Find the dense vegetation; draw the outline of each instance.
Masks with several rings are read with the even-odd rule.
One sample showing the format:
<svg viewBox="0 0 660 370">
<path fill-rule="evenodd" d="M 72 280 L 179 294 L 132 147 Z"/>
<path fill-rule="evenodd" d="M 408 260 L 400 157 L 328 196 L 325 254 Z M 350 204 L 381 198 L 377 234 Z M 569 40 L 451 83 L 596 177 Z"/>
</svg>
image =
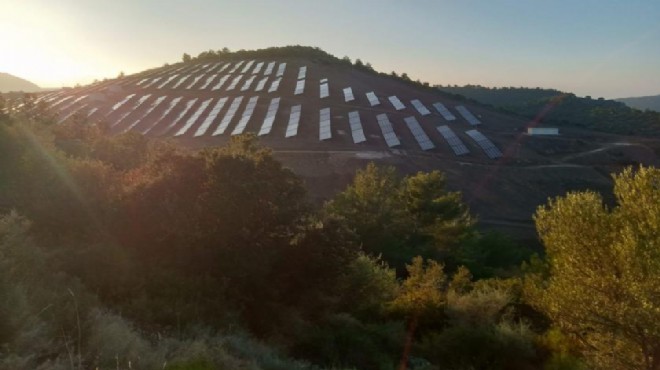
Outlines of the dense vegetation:
<svg viewBox="0 0 660 370">
<path fill-rule="evenodd" d="M 331 368 L 388 369 L 568 369 L 601 368 L 658 369 L 658 292 L 660 231 L 659 170 L 628 171 L 616 178 L 619 207 L 608 211 L 594 193 L 580 193 L 553 201 L 536 216 L 540 234 L 547 247 L 547 258 L 531 257 L 529 250 L 498 234 L 479 234 L 459 193 L 447 191 L 441 172 L 422 173 L 402 178 L 393 169 L 370 165 L 357 173 L 352 185 L 317 210 L 307 200 L 304 184 L 250 136 L 235 137 L 227 147 L 188 152 L 168 143 L 130 134 L 111 137 L 78 117 L 58 126 L 39 105 L 21 113 L 0 114 L 0 369 L 304 369 Z M 634 199 L 643 199 L 644 207 L 635 207 Z M 612 325 L 597 322 L 603 314 Z"/>
<path fill-rule="evenodd" d="M 582 127 L 604 132 L 620 134 L 651 135 L 660 135 L 660 113 L 652 111 L 643 111 L 629 107 L 621 102 L 601 98 L 593 99 L 589 96 L 581 98 L 569 93 L 565 93 L 551 89 L 514 87 L 490 88 L 477 85 L 453 86 L 444 86 L 440 85 L 436 87 L 445 92 L 465 97 L 474 101 L 500 109 L 508 113 L 516 114 L 549 125 Z"/>
</svg>

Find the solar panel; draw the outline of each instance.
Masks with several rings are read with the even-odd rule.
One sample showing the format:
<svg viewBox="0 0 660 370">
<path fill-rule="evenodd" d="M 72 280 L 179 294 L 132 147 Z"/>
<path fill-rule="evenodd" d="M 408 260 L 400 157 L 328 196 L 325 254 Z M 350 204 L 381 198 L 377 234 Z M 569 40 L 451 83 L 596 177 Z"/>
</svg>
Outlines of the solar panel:
<svg viewBox="0 0 660 370">
<path fill-rule="evenodd" d="M 304 91 L 305 84 L 305 80 L 298 80 L 296 84 L 294 95 L 299 95 L 303 93 Z"/>
<path fill-rule="evenodd" d="M 228 75 L 224 75 L 216 84 L 211 90 L 212 91 L 220 90 L 222 87 L 226 82 L 230 76 Z"/>
<path fill-rule="evenodd" d="M 275 92 L 279 89 L 279 86 L 282 78 L 281 77 L 276 79 L 271 83 L 271 85 L 268 90 L 268 93 Z"/>
<path fill-rule="evenodd" d="M 456 106 L 455 108 L 459 113 L 469 124 L 474 126 L 482 124 L 481 123 L 481 121 L 476 118 L 465 106 Z"/>
<path fill-rule="evenodd" d="M 285 135 L 286 138 L 296 136 L 298 130 L 301 113 L 301 105 L 296 105 L 291 108 L 291 110 L 286 132 Z"/>
<path fill-rule="evenodd" d="M 396 110 L 401 110 L 405 109 L 405 107 L 402 102 L 401 102 L 397 96 L 390 96 L 388 99 Z"/>
<path fill-rule="evenodd" d="M 354 97 L 351 86 L 343 89 L 344 99 L 345 97 L 345 102 L 349 102 L 355 100 Z"/>
<path fill-rule="evenodd" d="M 450 146 L 451 148 L 457 156 L 468 154 L 469 150 L 456 134 L 447 126 L 443 125 L 436 128 L 439 132 L 444 138 Z"/>
<path fill-rule="evenodd" d="M 252 61 L 247 62 L 244 66 L 240 73 L 243 74 L 247 73 L 248 71 L 254 63 L 254 60 L 250 60 Z"/>
<path fill-rule="evenodd" d="M 262 68 L 263 68 L 264 62 L 259 62 L 255 67 L 253 71 L 252 70 L 252 74 L 258 74 L 260 73 Z"/>
<path fill-rule="evenodd" d="M 224 133 L 234 116 L 244 97 L 240 96 L 235 98 L 234 98 L 228 110 L 225 114 L 222 120 L 216 129 L 212 134 L 212 136 L 216 136 Z"/>
<path fill-rule="evenodd" d="M 260 80 L 255 88 L 255 91 L 258 92 L 262 91 L 267 83 L 268 77 L 267 75 L 266 77 L 264 77 Z"/>
<path fill-rule="evenodd" d="M 228 69 L 231 64 L 232 63 L 226 63 L 215 73 L 221 73 Z"/>
<path fill-rule="evenodd" d="M 276 77 L 282 77 L 286 69 L 286 67 L 287 63 L 280 63 L 278 67 L 278 70 L 276 74 Z"/>
<path fill-rule="evenodd" d="M 267 113 L 260 130 L 258 134 L 260 136 L 265 135 L 270 133 L 277 113 L 278 107 L 279 109 L 280 97 L 276 98 L 272 98 Z"/>
<path fill-rule="evenodd" d="M 371 91 L 367 93 L 367 99 L 369 99 L 369 104 L 373 107 L 380 104 L 380 101 L 376 95 L 373 91 Z"/>
<path fill-rule="evenodd" d="M 82 95 L 75 99 L 71 102 L 67 104 L 59 110 L 62 111 L 67 110 L 67 109 L 84 99 L 87 98 L 88 95 Z"/>
<path fill-rule="evenodd" d="M 176 74 L 169 76 L 167 79 L 157 86 L 157 89 L 161 89 L 168 84 L 173 80 L 179 76 L 178 74 Z"/>
<path fill-rule="evenodd" d="M 351 130 L 352 136 L 354 143 L 358 143 L 365 142 L 366 138 L 363 129 L 358 111 L 349 112 L 349 123 Z"/>
<path fill-rule="evenodd" d="M 422 102 L 420 100 L 416 99 L 414 100 L 412 100 L 411 103 L 419 113 L 423 116 L 430 115 L 431 113 L 426 106 L 424 106 Z"/>
<path fill-rule="evenodd" d="M 147 94 L 147 95 L 140 97 L 134 106 L 122 115 L 116 122 L 111 125 L 112 128 L 122 122 L 125 118 L 136 110 L 146 101 L 151 97 L 151 94 Z"/>
<path fill-rule="evenodd" d="M 70 96 L 69 96 L 62 98 L 58 100 L 49 107 L 52 109 L 61 104 L 73 98 L 74 96 L 72 95 Z M 134 93 L 133 95 L 135 95 Z"/>
<path fill-rule="evenodd" d="M 122 106 L 135 96 L 137 94 L 131 94 L 127 96 L 124 99 L 112 106 L 110 111 L 107 113 L 106 113 L 105 117 L 107 117 Z"/>
<path fill-rule="evenodd" d="M 199 136 L 204 135 L 207 130 L 216 118 L 228 99 L 227 97 L 222 97 L 224 98 L 219 99 L 206 118 L 198 128 L 195 133 L 194 138 Z"/>
<path fill-rule="evenodd" d="M 245 91 L 249 90 L 250 87 L 256 76 L 252 75 L 244 82 L 243 86 L 242 86 L 240 91 Z"/>
<path fill-rule="evenodd" d="M 227 86 L 227 91 L 229 91 L 234 90 L 244 75 L 240 74 L 236 76 L 235 76 L 228 87 Z"/>
<path fill-rule="evenodd" d="M 252 115 L 259 97 L 255 96 L 250 98 L 239 122 L 234 129 L 230 135 L 235 135 L 242 134 L 250 119 Z"/>
<path fill-rule="evenodd" d="M 174 136 L 180 136 L 185 134 L 189 128 L 193 126 L 210 104 L 213 99 L 214 98 L 210 98 L 203 102 L 193 114 L 186 122 L 184 126 L 183 126 L 176 132 Z"/>
<path fill-rule="evenodd" d="M 381 131 L 386 142 L 389 147 L 395 147 L 401 144 L 399 139 L 394 131 L 393 127 L 386 114 L 380 114 L 376 116 L 380 127 Z"/>
<path fill-rule="evenodd" d="M 168 133 L 171 129 L 177 125 L 178 123 L 188 112 L 197 101 L 199 99 L 195 98 L 190 100 L 189 100 L 186 104 L 184 108 L 174 120 L 164 129 L 162 133 L 164 134 Z"/>
<path fill-rule="evenodd" d="M 186 75 L 179 79 L 172 88 L 172 89 L 176 89 L 187 80 L 190 76 L 191 75 Z"/>
<path fill-rule="evenodd" d="M 297 79 L 299 80 L 307 78 L 306 77 L 307 66 L 303 66 L 299 68 L 298 78 Z"/>
<path fill-rule="evenodd" d="M 321 84 L 320 87 L 320 98 L 325 98 L 329 96 L 329 89 L 327 81 L 327 79 L 326 78 L 326 82 Z"/>
<path fill-rule="evenodd" d="M 438 102 L 433 104 L 433 105 L 438 112 L 442 115 L 444 119 L 448 121 L 452 121 L 456 120 L 456 118 L 442 103 Z"/>
<path fill-rule="evenodd" d="M 151 78 L 148 77 L 146 78 L 144 78 L 140 80 L 140 81 L 135 84 L 138 86 L 140 86 L 148 80 Z"/>
<path fill-rule="evenodd" d="M 147 134 L 155 127 L 159 124 L 161 120 L 169 114 L 177 105 L 182 99 L 182 97 L 177 97 L 170 101 L 169 105 L 167 108 L 155 122 L 149 127 L 142 131 L 143 134 Z"/>
<path fill-rule="evenodd" d="M 405 122 L 418 143 L 422 150 L 429 150 L 435 148 L 435 146 L 431 140 L 428 136 L 424 131 L 415 117 L 412 116 L 404 118 Z"/>
<path fill-rule="evenodd" d="M 469 136 L 483 149 L 485 153 L 490 159 L 495 159 L 503 156 L 501 151 L 485 136 L 480 132 L 476 130 L 470 130 L 465 132 Z"/>
<path fill-rule="evenodd" d="M 83 104 L 78 107 L 74 109 L 68 114 L 60 120 L 59 119 L 58 124 L 60 124 L 64 122 L 70 118 L 75 114 L 80 111 L 86 107 L 88 107 L 89 104 L 85 103 L 87 104 Z"/>
<path fill-rule="evenodd" d="M 213 74 L 207 78 L 202 86 L 200 86 L 200 89 L 203 90 L 208 88 L 213 81 L 213 80 L 219 76 L 218 74 Z"/>
<path fill-rule="evenodd" d="M 144 85 L 143 88 L 149 88 L 161 80 L 164 77 L 160 76 L 162 77 L 157 77 L 153 78 L 150 82 Z"/>
<path fill-rule="evenodd" d="M 148 115 L 160 105 L 166 98 L 166 96 L 162 96 L 158 98 L 157 98 L 155 102 L 148 108 L 146 112 L 142 114 L 143 115 L 126 128 L 122 132 L 127 132 L 134 128 L 136 126 Z"/>
<path fill-rule="evenodd" d="M 227 73 L 231 74 L 235 73 L 241 66 L 244 62 L 245 61 L 239 61 L 239 62 L 234 65 L 234 67 Z"/>
<path fill-rule="evenodd" d="M 273 61 L 268 64 L 264 72 L 264 75 L 268 76 L 271 75 L 274 69 L 276 62 Z"/>
<path fill-rule="evenodd" d="M 326 140 L 332 138 L 331 127 L 330 108 L 324 108 L 320 110 L 320 123 L 319 140 Z"/>
<path fill-rule="evenodd" d="M 196 76 L 191 83 L 187 86 L 186 85 L 186 89 L 191 89 L 194 85 L 198 83 L 200 79 L 201 79 L 205 76 L 204 74 L 202 75 Z"/>
<path fill-rule="evenodd" d="M 97 107 L 95 107 L 91 109 L 90 110 L 87 115 L 88 118 L 98 111 L 99 108 Z"/>
<path fill-rule="evenodd" d="M 328 79 L 326 78 L 324 78 L 320 80 L 320 84 L 328 83 Z"/>
</svg>

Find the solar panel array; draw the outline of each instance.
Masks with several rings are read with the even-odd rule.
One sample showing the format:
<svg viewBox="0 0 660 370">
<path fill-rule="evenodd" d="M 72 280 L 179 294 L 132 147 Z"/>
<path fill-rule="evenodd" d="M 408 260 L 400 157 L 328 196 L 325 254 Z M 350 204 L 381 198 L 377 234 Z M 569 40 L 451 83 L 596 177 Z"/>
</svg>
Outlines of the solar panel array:
<svg viewBox="0 0 660 370">
<path fill-rule="evenodd" d="M 285 136 L 287 138 L 298 135 L 297 134 L 301 113 L 301 105 L 294 105 L 291 109 L 289 120 L 286 131 Z"/>
<path fill-rule="evenodd" d="M 235 73 L 241 66 L 244 62 L 245 61 L 239 61 L 238 63 L 234 65 L 234 67 L 227 73 L 231 74 Z"/>
<path fill-rule="evenodd" d="M 142 131 L 142 134 L 147 134 L 155 127 L 159 124 L 161 120 L 169 114 L 178 104 L 181 101 L 182 97 L 177 97 L 172 100 L 167 108 L 155 122 L 149 127 Z"/>
<path fill-rule="evenodd" d="M 444 119 L 448 121 L 452 121 L 456 120 L 456 118 L 442 103 L 438 102 L 433 104 L 433 105 L 438 112 L 442 115 Z"/>
<path fill-rule="evenodd" d="M 276 74 L 276 77 L 281 77 L 284 75 L 286 68 L 287 63 L 280 63 L 278 67 L 278 70 Z"/>
<path fill-rule="evenodd" d="M 280 83 L 282 78 L 281 77 L 272 81 L 272 82 L 268 90 L 268 93 L 276 92 L 279 88 Z"/>
<path fill-rule="evenodd" d="M 367 99 L 368 99 L 371 106 L 376 106 L 380 104 L 380 102 L 378 98 L 373 91 L 371 92 L 366 93 Z"/>
<path fill-rule="evenodd" d="M 299 80 L 307 78 L 306 77 L 307 66 L 303 66 L 299 68 L 298 78 L 297 79 Z"/>
<path fill-rule="evenodd" d="M 228 99 L 227 97 L 223 97 L 217 101 L 215 105 L 211 111 L 202 123 L 195 132 L 194 137 L 203 136 L 205 133 L 216 118 Z"/>
<path fill-rule="evenodd" d="M 124 99 L 117 103 L 112 106 L 110 111 L 104 115 L 107 117 L 118 109 L 134 97 L 137 94 L 131 94 L 127 96 Z M 54 105 L 50 107 L 52 108 L 55 106 Z"/>
<path fill-rule="evenodd" d="M 191 75 L 187 75 L 182 77 L 175 83 L 175 85 L 171 88 L 176 89 L 187 80 L 190 76 Z"/>
<path fill-rule="evenodd" d="M 401 145 L 400 141 L 397 136 L 390 121 L 389 120 L 387 115 L 383 113 L 378 115 L 377 118 L 381 131 L 386 142 L 389 147 L 395 147 Z"/>
<path fill-rule="evenodd" d="M 458 156 L 468 154 L 469 152 L 468 148 L 465 145 L 460 139 L 447 125 L 436 127 L 439 132 L 444 138 L 450 146 L 454 153 Z"/>
<path fill-rule="evenodd" d="M 162 96 L 158 98 L 157 98 L 155 102 L 147 109 L 147 111 L 142 114 L 142 116 L 132 123 L 132 124 L 125 128 L 123 132 L 127 132 L 134 128 L 136 126 L 147 116 L 161 104 L 167 97 L 168 96 Z M 89 115 L 93 114 L 94 113 L 90 112 Z"/>
<path fill-rule="evenodd" d="M 476 130 L 470 130 L 465 132 L 469 136 L 483 149 L 486 154 L 490 159 L 495 159 L 503 156 L 501 151 L 485 136 L 480 132 Z"/>
<path fill-rule="evenodd" d="M 266 116 L 258 134 L 259 136 L 266 135 L 270 133 L 278 110 L 280 101 L 280 97 L 271 99 Z"/>
<path fill-rule="evenodd" d="M 248 71 L 254 63 L 254 60 L 250 60 L 252 61 L 247 62 L 244 66 L 240 73 L 243 74 L 247 73 Z"/>
<path fill-rule="evenodd" d="M 320 123 L 319 140 L 326 140 L 332 137 L 331 129 L 331 125 L 330 108 L 324 108 L 320 110 Z"/>
<path fill-rule="evenodd" d="M 276 62 L 273 61 L 268 64 L 264 72 L 264 75 L 268 76 L 271 75 L 274 69 Z"/>
<path fill-rule="evenodd" d="M 345 97 L 345 102 L 349 102 L 355 100 L 351 87 L 348 87 L 343 89 L 344 99 Z"/>
<path fill-rule="evenodd" d="M 246 127 L 254 111 L 257 102 L 259 97 L 254 95 L 248 102 L 240 120 L 230 135 L 235 135 L 242 134 Z"/>
<path fill-rule="evenodd" d="M 178 74 L 176 74 L 169 76 L 167 79 L 157 86 L 158 89 L 161 89 L 168 84 L 173 80 L 179 76 Z"/>
<path fill-rule="evenodd" d="M 423 116 L 430 115 L 431 113 L 426 106 L 424 106 L 422 102 L 420 100 L 416 99 L 414 100 L 412 100 L 411 103 L 419 113 Z"/>
<path fill-rule="evenodd" d="M 476 118 L 465 106 L 456 106 L 455 108 L 468 123 L 473 126 L 482 124 L 481 123 L 481 121 Z"/>
<path fill-rule="evenodd" d="M 258 74 L 260 73 L 262 68 L 263 68 L 264 62 L 259 62 L 256 66 L 252 72 L 252 74 Z"/>
<path fill-rule="evenodd" d="M 184 126 L 183 126 L 176 132 L 174 136 L 180 136 L 185 134 L 189 128 L 193 126 L 210 104 L 214 98 L 210 98 L 203 102 L 198 108 L 191 116 L 186 122 Z"/>
<path fill-rule="evenodd" d="M 401 102 L 397 96 L 390 96 L 388 99 L 396 110 L 401 110 L 405 109 L 405 107 L 402 102 Z"/>
<path fill-rule="evenodd" d="M 263 91 L 264 88 L 267 82 L 268 78 L 267 76 L 265 77 L 264 77 L 260 80 L 255 88 L 255 91 L 258 92 Z"/>
<path fill-rule="evenodd" d="M 168 133 L 171 129 L 177 125 L 178 123 L 187 113 L 197 101 L 198 100 L 197 98 L 193 98 L 187 102 L 186 103 L 184 108 L 174 120 L 163 130 L 163 134 L 164 134 Z"/>
<path fill-rule="evenodd" d="M 352 137 L 355 144 L 365 142 L 366 138 L 363 129 L 358 111 L 349 112 L 349 124 L 351 128 Z"/>
<path fill-rule="evenodd" d="M 112 128 L 122 122 L 125 118 L 136 110 L 146 101 L 151 97 L 151 94 L 147 94 L 147 95 L 140 97 L 138 100 L 131 109 L 127 110 L 122 116 L 111 125 Z"/>
<path fill-rule="evenodd" d="M 216 129 L 211 136 L 216 136 L 224 133 L 226 129 L 235 115 L 236 112 L 242 101 L 243 97 L 239 95 L 239 97 L 234 98 L 228 110 L 225 114 L 222 120 Z"/>
<path fill-rule="evenodd" d="M 424 131 L 415 117 L 411 116 L 404 118 L 404 120 L 422 150 L 430 150 L 436 147 L 432 142 L 428 136 Z"/>
<path fill-rule="evenodd" d="M 304 79 L 302 80 L 298 80 L 296 84 L 296 89 L 295 87 L 294 95 L 299 95 L 303 93 L 304 91 L 305 84 L 305 80 Z"/>
<path fill-rule="evenodd" d="M 329 96 L 329 89 L 327 80 L 326 78 L 325 82 L 322 82 L 320 86 L 320 99 L 325 98 Z"/>
<path fill-rule="evenodd" d="M 234 90 L 244 75 L 240 74 L 236 76 L 235 76 L 228 87 L 227 90 L 228 91 Z"/>
<path fill-rule="evenodd" d="M 240 90 L 241 91 L 245 91 L 249 90 L 250 87 L 256 76 L 254 75 L 252 75 L 246 80 Z"/>
<path fill-rule="evenodd" d="M 229 78 L 231 76 L 227 75 L 224 75 L 216 84 L 211 90 L 214 91 L 220 90 Z"/>
</svg>

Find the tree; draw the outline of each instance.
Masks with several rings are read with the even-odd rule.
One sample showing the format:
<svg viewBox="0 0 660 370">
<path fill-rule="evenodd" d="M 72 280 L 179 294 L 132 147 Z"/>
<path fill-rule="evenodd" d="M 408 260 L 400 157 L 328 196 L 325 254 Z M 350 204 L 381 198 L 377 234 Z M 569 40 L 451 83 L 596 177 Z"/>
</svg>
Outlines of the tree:
<svg viewBox="0 0 660 370">
<path fill-rule="evenodd" d="M 185 63 L 190 62 L 192 58 L 191 57 L 188 53 L 184 53 L 182 57 L 182 61 Z"/>
<path fill-rule="evenodd" d="M 529 296 L 533 305 L 549 316 L 560 328 L 574 337 L 581 343 L 583 352 L 595 369 L 635 369 L 660 370 L 660 169 L 640 167 L 637 171 L 629 168 L 614 176 L 616 205 L 610 209 L 604 205 L 600 195 L 591 191 L 573 193 L 551 200 L 548 205 L 538 208 L 535 217 L 537 229 L 546 249 L 550 277 L 544 281 L 538 277 L 530 280 Z"/>
</svg>

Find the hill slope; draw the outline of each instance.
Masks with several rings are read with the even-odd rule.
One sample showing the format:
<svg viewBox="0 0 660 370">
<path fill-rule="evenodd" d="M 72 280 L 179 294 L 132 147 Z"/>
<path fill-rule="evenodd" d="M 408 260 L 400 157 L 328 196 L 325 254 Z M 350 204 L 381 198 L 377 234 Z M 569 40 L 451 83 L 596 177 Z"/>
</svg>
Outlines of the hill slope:
<svg viewBox="0 0 660 370">
<path fill-rule="evenodd" d="M 630 107 L 642 110 L 646 110 L 646 109 L 655 111 L 660 113 L 660 95 L 653 96 L 646 96 L 638 97 L 620 98 L 615 100 L 621 102 L 622 102 Z"/>
<path fill-rule="evenodd" d="M 332 196 L 350 182 L 356 171 L 371 161 L 394 166 L 406 174 L 437 169 L 444 171 L 451 188 L 462 191 L 466 200 L 483 221 L 502 227 L 522 228 L 533 232 L 530 215 L 549 197 L 587 188 L 608 192 L 611 188 L 610 174 L 625 165 L 658 163 L 657 153 L 660 143 L 651 137 L 625 137 L 597 132 L 592 126 L 607 132 L 607 124 L 628 134 L 626 120 L 593 121 L 592 114 L 608 109 L 654 118 L 660 115 L 633 110 L 618 102 L 583 99 L 568 95 L 548 117 L 554 122 L 562 123 L 566 116 L 585 118 L 585 124 L 564 123 L 559 137 L 531 137 L 524 134 L 529 123 L 526 115 L 534 117 L 559 91 L 527 89 L 507 91 L 496 104 L 503 105 L 529 95 L 538 102 L 513 107 L 515 111 L 498 109 L 405 78 L 375 71 L 366 63 L 337 58 L 316 48 L 286 47 L 253 51 L 227 52 L 206 52 L 195 58 L 187 57 L 186 61 L 91 85 L 42 94 L 36 104 L 51 111 L 58 123 L 75 117 L 104 125 L 110 133 L 132 132 L 154 137 L 173 139 L 182 146 L 196 148 L 226 145 L 232 135 L 250 132 L 258 134 L 262 144 L 272 149 L 276 157 L 305 179 L 309 190 L 319 202 Z M 476 129 L 497 147 L 494 158 L 473 135 Z M 655 126 L 635 125 L 636 130 L 651 129 Z"/>
<path fill-rule="evenodd" d="M 20 91 L 25 92 L 35 92 L 42 91 L 40 87 L 33 83 L 24 79 L 17 77 L 7 73 L 0 72 L 0 93 L 12 92 L 16 92 Z"/>
<path fill-rule="evenodd" d="M 660 135 L 660 113 L 640 111 L 632 108 L 619 101 L 587 97 L 581 98 L 571 94 L 552 89 L 528 88 L 491 88 L 475 85 L 459 86 L 437 86 L 440 90 L 465 97 L 472 100 L 530 119 L 536 119 L 541 123 L 545 123 L 556 126 L 565 126 L 582 127 L 603 132 L 628 135 Z"/>
</svg>

